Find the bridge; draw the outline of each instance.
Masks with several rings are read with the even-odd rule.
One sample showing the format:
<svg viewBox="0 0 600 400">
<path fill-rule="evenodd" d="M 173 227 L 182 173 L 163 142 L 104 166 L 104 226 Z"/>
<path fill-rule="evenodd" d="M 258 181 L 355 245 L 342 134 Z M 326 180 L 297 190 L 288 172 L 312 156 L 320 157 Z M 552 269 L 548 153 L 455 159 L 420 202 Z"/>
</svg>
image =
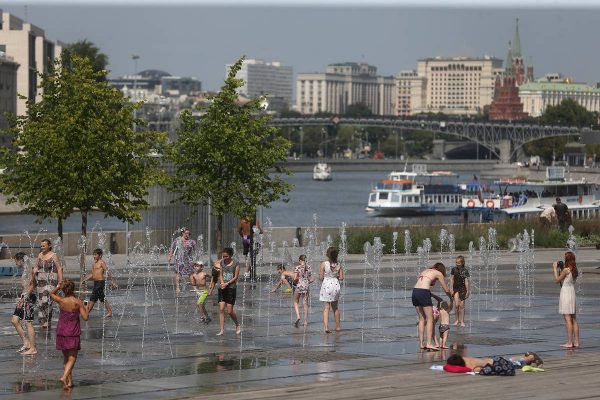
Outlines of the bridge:
<svg viewBox="0 0 600 400">
<path fill-rule="evenodd" d="M 350 118 L 338 117 L 326 118 L 306 117 L 304 118 L 275 118 L 270 121 L 270 126 L 299 128 L 311 126 L 326 126 L 349 125 L 365 128 L 370 127 L 380 127 L 392 129 L 420 130 L 451 135 L 477 143 L 487 148 L 504 163 L 510 163 L 525 143 L 545 138 L 569 136 L 578 136 L 581 142 L 587 144 L 600 144 L 600 131 L 584 128 L 564 126 L 552 126 L 518 123 L 507 123 L 431 120 L 384 118 Z"/>
</svg>

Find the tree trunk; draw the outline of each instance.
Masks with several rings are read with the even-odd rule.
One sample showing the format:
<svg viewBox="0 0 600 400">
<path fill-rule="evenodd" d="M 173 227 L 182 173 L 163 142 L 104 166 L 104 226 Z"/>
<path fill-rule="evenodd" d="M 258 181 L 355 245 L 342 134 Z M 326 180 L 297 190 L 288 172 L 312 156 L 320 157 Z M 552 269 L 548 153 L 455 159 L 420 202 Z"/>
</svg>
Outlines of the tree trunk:
<svg viewBox="0 0 600 400">
<path fill-rule="evenodd" d="M 58 228 L 57 226 L 58 231 L 58 235 L 61 240 L 62 243 L 63 241 L 63 220 L 60 216 L 58 219 Z"/>
<path fill-rule="evenodd" d="M 219 215 L 218 215 L 216 219 L 216 240 L 217 258 L 219 258 L 219 254 L 220 255 L 223 248 L 223 216 Z"/>
<path fill-rule="evenodd" d="M 87 225 L 88 211 L 81 211 L 81 216 L 82 220 L 81 229 L 80 263 L 80 275 L 83 279 L 86 273 L 85 258 L 87 250 Z"/>
</svg>

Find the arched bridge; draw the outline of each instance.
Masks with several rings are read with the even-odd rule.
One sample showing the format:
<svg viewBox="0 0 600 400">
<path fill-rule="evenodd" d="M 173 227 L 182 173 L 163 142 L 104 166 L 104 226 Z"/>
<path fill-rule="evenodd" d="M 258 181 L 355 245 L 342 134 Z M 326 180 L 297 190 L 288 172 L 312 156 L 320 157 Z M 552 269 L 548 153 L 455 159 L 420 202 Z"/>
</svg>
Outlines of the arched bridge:
<svg viewBox="0 0 600 400">
<path fill-rule="evenodd" d="M 513 159 L 517 152 L 525 143 L 544 138 L 567 136 L 579 136 L 582 143 L 600 143 L 600 131 L 594 131 L 588 128 L 561 126 L 549 126 L 532 124 L 459 121 L 428 120 L 384 118 L 345 118 L 341 117 L 325 118 L 275 118 L 270 121 L 270 126 L 283 127 L 293 127 L 343 125 L 351 125 L 359 127 L 381 127 L 393 129 L 421 130 L 452 135 L 475 142 L 490 149 L 503 162 L 508 163 Z"/>
</svg>

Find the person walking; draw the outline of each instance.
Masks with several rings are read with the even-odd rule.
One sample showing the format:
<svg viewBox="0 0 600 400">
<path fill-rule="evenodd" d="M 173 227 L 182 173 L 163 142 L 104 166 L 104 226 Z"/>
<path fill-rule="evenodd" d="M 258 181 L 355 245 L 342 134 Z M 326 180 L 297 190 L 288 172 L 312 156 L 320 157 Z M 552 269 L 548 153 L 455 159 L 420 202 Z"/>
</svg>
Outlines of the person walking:
<svg viewBox="0 0 600 400">
<path fill-rule="evenodd" d="M 37 263 L 33 270 L 36 282 L 37 292 L 38 317 L 42 328 L 49 328 L 52 317 L 52 303 L 50 295 L 49 295 L 53 288 L 57 287 L 63 279 L 63 271 L 61 263 L 57 254 L 52 251 L 52 246 L 49 239 L 43 239 L 40 243 L 40 252 L 37 258 Z"/>
<path fill-rule="evenodd" d="M 171 268 L 176 275 L 175 279 L 176 289 L 176 296 L 180 296 L 181 290 L 180 286 L 181 280 L 181 275 L 189 276 L 194 270 L 193 266 L 194 260 L 194 253 L 196 249 L 196 241 L 190 239 L 190 230 L 184 227 L 179 230 L 180 236 L 173 241 L 170 248 L 168 256 L 168 262 L 170 265 L 173 260 L 173 264 Z"/>
</svg>

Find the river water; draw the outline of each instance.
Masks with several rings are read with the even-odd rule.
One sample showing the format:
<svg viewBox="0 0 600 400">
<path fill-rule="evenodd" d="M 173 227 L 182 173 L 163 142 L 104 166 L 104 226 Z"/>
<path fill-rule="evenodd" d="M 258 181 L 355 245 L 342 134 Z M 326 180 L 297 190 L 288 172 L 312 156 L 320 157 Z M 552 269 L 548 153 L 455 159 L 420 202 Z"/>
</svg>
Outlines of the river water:
<svg viewBox="0 0 600 400">
<path fill-rule="evenodd" d="M 370 190 L 378 180 L 385 178 L 387 173 L 375 171 L 357 172 L 333 172 L 333 181 L 312 181 L 312 172 L 299 172 L 285 179 L 294 185 L 289 202 L 280 201 L 273 203 L 271 207 L 263 209 L 263 224 L 269 218 L 274 227 L 297 227 L 313 225 L 313 214 L 317 213 L 317 222 L 319 226 L 340 226 L 342 222 L 355 226 L 419 224 L 459 222 L 461 217 L 448 215 L 392 218 L 377 217 L 365 211 Z M 0 234 L 16 233 L 25 231 L 37 232 L 41 229 L 56 233 L 56 221 L 46 221 L 41 224 L 35 223 L 35 216 L 21 215 L 0 215 Z M 104 230 L 125 230 L 125 224 L 115 218 L 104 218 L 103 213 L 91 213 L 88 219 L 88 230 L 98 222 Z M 79 213 L 75 213 L 64 222 L 64 232 L 79 232 L 81 224 L 81 219 Z"/>
</svg>

